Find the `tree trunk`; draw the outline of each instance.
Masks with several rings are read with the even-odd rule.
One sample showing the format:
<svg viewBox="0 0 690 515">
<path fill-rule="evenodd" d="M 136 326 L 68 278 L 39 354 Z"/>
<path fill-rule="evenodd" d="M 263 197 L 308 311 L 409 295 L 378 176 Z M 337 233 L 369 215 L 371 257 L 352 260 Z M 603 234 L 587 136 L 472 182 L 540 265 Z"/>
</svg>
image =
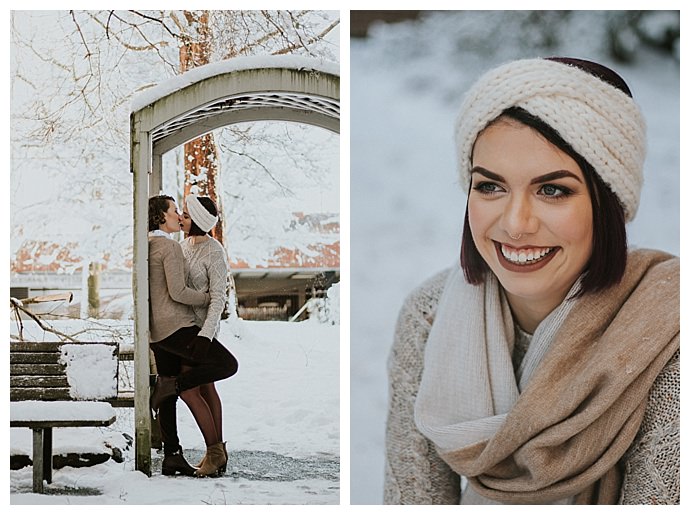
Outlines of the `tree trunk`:
<svg viewBox="0 0 690 515">
<path fill-rule="evenodd" d="M 220 166 L 216 144 L 212 132 L 203 136 L 184 145 L 184 163 L 185 173 L 184 196 L 192 193 L 202 196 L 208 196 L 215 202 L 219 212 L 219 221 L 211 234 L 223 244 L 224 240 L 222 209 L 222 191 L 220 177 Z M 185 11 L 184 15 L 190 27 L 190 36 L 180 45 L 180 73 L 209 63 L 211 55 L 211 31 L 209 26 L 208 11 L 195 12 Z"/>
</svg>

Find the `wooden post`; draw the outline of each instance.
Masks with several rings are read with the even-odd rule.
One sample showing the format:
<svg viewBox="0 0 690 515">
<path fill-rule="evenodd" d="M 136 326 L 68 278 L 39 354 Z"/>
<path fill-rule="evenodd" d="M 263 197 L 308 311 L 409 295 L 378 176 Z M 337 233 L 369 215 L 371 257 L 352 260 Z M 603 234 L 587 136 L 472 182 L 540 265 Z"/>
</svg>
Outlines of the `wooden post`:
<svg viewBox="0 0 690 515">
<path fill-rule="evenodd" d="M 131 116 L 131 163 L 134 186 L 134 250 L 133 291 L 135 315 L 134 324 L 135 328 L 134 363 L 135 387 L 135 469 L 151 476 L 151 420 L 149 404 L 149 326 L 148 271 L 148 214 L 149 176 L 151 172 L 151 151 L 150 132 L 141 131 L 141 111 Z"/>
<path fill-rule="evenodd" d="M 87 284 L 88 292 L 88 311 L 89 317 L 98 318 L 100 309 L 100 297 L 99 293 L 100 285 L 100 271 L 101 267 L 100 263 L 92 262 L 89 263 Z"/>
<path fill-rule="evenodd" d="M 43 428 L 33 428 L 33 492 L 38 493 L 43 493 L 44 451 Z"/>
</svg>

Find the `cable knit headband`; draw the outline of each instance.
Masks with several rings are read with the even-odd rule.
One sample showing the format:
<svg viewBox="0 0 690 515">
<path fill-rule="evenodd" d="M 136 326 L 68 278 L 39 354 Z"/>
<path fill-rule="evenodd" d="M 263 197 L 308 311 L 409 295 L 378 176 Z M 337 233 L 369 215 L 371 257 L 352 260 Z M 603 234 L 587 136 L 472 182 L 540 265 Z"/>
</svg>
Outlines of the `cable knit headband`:
<svg viewBox="0 0 690 515">
<path fill-rule="evenodd" d="M 207 233 L 218 223 L 218 217 L 211 215 L 205 207 L 201 204 L 196 195 L 191 194 L 185 197 L 188 212 L 192 220 L 203 232 Z"/>
<path fill-rule="evenodd" d="M 645 156 L 645 124 L 638 105 L 621 90 L 580 68 L 559 62 L 542 59 L 526 59 L 508 63 L 489 71 L 478 80 L 466 94 L 456 122 L 456 142 L 459 161 L 460 178 L 463 189 L 467 192 L 470 184 L 471 157 L 474 144 L 480 132 L 508 107 L 520 107 L 547 123 L 585 159 L 617 196 L 624 208 L 626 221 L 633 220 L 638 207 L 643 179 L 643 164 Z"/>
</svg>

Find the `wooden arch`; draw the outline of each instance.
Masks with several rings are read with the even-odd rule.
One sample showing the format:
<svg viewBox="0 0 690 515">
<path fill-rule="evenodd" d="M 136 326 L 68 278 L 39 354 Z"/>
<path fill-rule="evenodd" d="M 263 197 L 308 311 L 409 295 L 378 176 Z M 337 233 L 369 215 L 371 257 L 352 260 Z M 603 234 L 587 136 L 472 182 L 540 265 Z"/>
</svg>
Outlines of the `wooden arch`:
<svg viewBox="0 0 690 515">
<path fill-rule="evenodd" d="M 149 377 L 150 369 L 149 346 L 148 267 L 148 198 L 160 191 L 162 183 L 162 157 L 164 153 L 215 129 L 241 122 L 267 120 L 290 121 L 309 124 L 339 133 L 339 73 L 337 65 L 294 56 L 270 56 L 233 59 L 196 68 L 139 94 L 133 101 L 130 118 L 130 165 L 133 176 L 134 230 L 134 262 L 133 275 L 135 366 L 135 437 L 136 469 L 151 476 L 151 421 L 149 405 Z"/>
</svg>

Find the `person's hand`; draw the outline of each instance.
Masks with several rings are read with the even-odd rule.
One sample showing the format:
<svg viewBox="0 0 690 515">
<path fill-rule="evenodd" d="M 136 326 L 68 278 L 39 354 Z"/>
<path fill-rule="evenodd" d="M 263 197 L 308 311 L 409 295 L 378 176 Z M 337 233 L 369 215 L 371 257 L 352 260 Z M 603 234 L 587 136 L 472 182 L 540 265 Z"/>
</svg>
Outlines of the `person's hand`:
<svg viewBox="0 0 690 515">
<path fill-rule="evenodd" d="M 206 361 L 211 342 L 211 339 L 201 336 L 196 336 L 192 341 L 189 346 L 191 352 L 191 356 L 192 361 Z"/>
</svg>

